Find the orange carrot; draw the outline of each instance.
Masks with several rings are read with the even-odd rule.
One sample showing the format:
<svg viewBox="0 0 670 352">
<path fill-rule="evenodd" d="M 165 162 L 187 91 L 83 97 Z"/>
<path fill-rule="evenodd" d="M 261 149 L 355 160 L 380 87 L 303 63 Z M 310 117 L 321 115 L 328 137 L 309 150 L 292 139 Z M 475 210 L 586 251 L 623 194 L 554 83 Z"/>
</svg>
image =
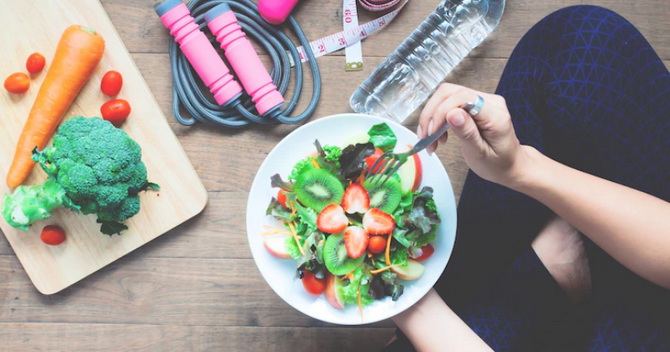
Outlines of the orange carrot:
<svg viewBox="0 0 670 352">
<path fill-rule="evenodd" d="M 54 57 L 31 110 L 17 144 L 15 155 L 7 176 L 7 184 L 10 188 L 14 188 L 23 183 L 30 173 L 34 165 L 31 156 L 34 148 L 43 149 L 81 89 L 87 81 L 102 58 L 105 44 L 103 38 L 93 30 L 82 26 L 70 26 L 64 32 L 58 44 Z"/>
</svg>

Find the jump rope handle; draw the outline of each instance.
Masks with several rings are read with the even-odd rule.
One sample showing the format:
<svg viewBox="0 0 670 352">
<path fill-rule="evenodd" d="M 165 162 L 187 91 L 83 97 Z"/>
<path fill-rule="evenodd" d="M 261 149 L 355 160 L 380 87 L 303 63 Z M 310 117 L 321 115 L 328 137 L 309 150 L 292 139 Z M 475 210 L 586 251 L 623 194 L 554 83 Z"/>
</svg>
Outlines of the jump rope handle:
<svg viewBox="0 0 670 352">
<path fill-rule="evenodd" d="M 167 0 L 155 7 L 155 11 L 159 16 L 161 21 L 180 46 L 181 50 L 199 76 L 212 93 L 218 104 L 225 106 L 237 100 L 242 95 L 242 88 L 230 73 L 228 68 L 209 41 L 205 34 L 201 31 L 184 3 L 180 0 Z"/>
<path fill-rule="evenodd" d="M 291 12 L 298 2 L 298 0 L 259 0 L 258 4 L 258 8 L 261 16 L 268 22 L 275 25 L 278 25 L 282 23 L 287 19 Z"/>
<path fill-rule="evenodd" d="M 284 103 L 284 99 L 277 89 L 251 43 L 247 38 L 229 5 L 224 2 L 206 12 L 204 16 L 207 25 L 220 44 L 229 63 L 235 72 L 245 90 L 251 97 L 259 114 L 264 116 L 277 113 L 280 106 Z"/>
</svg>

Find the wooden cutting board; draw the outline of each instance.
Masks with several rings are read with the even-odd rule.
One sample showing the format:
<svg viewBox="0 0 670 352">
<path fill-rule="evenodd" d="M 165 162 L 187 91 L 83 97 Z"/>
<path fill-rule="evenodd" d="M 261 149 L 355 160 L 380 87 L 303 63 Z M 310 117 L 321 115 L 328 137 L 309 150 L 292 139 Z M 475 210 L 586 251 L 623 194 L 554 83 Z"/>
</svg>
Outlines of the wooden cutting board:
<svg viewBox="0 0 670 352">
<path fill-rule="evenodd" d="M 99 116 L 100 106 L 109 99 L 100 92 L 100 81 L 104 73 L 112 68 L 124 75 L 124 85 L 118 97 L 128 100 L 132 107 L 132 113 L 122 127 L 142 148 L 149 180 L 162 186 L 159 192 L 145 192 L 141 194 L 141 212 L 126 222 L 129 228 L 120 236 L 109 236 L 101 234 L 94 215 L 77 214 L 64 209 L 57 210 L 52 218 L 34 224 L 28 233 L 16 230 L 1 219 L 0 226 L 27 273 L 38 290 L 44 294 L 56 293 L 148 242 L 197 214 L 203 209 L 207 201 L 207 193 L 195 171 L 106 13 L 98 0 L 0 0 L 0 21 L 4 28 L 0 33 L 0 77 L 3 81 L 11 73 L 19 71 L 25 72 L 25 61 L 31 53 L 38 51 L 47 58 L 47 68 L 32 79 L 29 91 L 22 95 L 13 95 L 0 88 L 0 195 L 11 192 L 4 181 L 13 156 L 18 137 L 54 54 L 57 43 L 65 28 L 74 23 L 98 30 L 107 43 L 102 61 L 65 116 Z M 56 224 L 64 228 L 68 236 L 66 241 L 58 246 L 48 246 L 40 241 L 40 230 L 47 224 Z M 47 177 L 38 165 L 24 185 L 41 183 Z"/>
</svg>

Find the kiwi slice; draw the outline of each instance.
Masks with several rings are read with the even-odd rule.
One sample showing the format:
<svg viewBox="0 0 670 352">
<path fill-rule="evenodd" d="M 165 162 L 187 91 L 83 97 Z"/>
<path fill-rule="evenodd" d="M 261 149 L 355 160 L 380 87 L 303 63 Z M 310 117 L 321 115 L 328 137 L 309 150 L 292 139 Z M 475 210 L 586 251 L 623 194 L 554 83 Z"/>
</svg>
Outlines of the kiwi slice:
<svg viewBox="0 0 670 352">
<path fill-rule="evenodd" d="M 356 269 L 363 261 L 366 256 L 364 255 L 355 259 L 349 258 L 344 242 L 344 237 L 340 234 L 332 234 L 326 239 L 323 250 L 324 262 L 328 270 L 334 275 L 345 275 Z"/>
<path fill-rule="evenodd" d="M 376 180 L 372 182 L 368 180 L 364 181 L 363 186 L 368 192 L 370 199 L 370 208 L 378 208 L 386 213 L 391 214 L 398 206 L 402 198 L 402 188 L 399 179 L 395 177 L 390 177 L 386 182 L 382 183 Z"/>
<path fill-rule="evenodd" d="M 341 182 L 333 175 L 324 169 L 314 168 L 304 172 L 297 177 L 294 186 L 294 190 L 298 199 L 302 204 L 319 212 L 326 206 L 333 203 L 340 204 L 344 193 L 344 188 Z"/>
</svg>

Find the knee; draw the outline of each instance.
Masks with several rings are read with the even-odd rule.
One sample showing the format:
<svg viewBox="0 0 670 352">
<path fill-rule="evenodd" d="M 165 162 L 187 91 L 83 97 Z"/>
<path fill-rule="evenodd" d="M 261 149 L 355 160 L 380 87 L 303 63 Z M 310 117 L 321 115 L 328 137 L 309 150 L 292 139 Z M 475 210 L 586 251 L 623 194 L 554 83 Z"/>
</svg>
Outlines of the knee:
<svg viewBox="0 0 670 352">
<path fill-rule="evenodd" d="M 572 33 L 585 31 L 592 32 L 606 32 L 611 33 L 615 28 L 619 27 L 623 24 L 630 24 L 627 20 L 617 13 L 613 11 L 603 7 L 591 5 L 578 5 L 562 8 L 548 15 L 539 22 L 532 30 L 540 29 L 558 34 Z"/>
</svg>

